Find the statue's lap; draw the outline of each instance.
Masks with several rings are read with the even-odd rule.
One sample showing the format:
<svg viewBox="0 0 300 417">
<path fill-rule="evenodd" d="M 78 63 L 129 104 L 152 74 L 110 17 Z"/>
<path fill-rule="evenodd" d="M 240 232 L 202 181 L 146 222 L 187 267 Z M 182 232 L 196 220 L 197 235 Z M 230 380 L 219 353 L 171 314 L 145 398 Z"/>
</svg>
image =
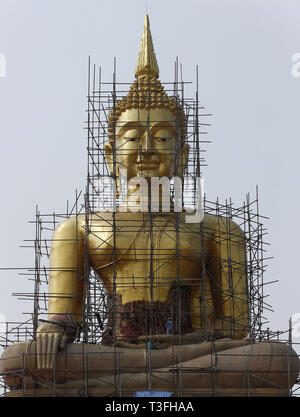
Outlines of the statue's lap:
<svg viewBox="0 0 300 417">
<path fill-rule="evenodd" d="M 155 350 L 149 350 L 138 348 L 121 348 L 117 347 L 91 344 L 68 344 L 64 351 L 60 351 L 56 354 L 55 369 L 50 370 L 37 368 L 36 342 L 22 342 L 14 344 L 5 349 L 0 359 L 0 369 L 8 386 L 15 389 L 23 387 L 25 382 L 27 388 L 36 388 L 41 383 L 55 381 L 56 384 L 76 384 L 85 375 L 90 383 L 98 387 L 102 384 L 113 382 L 115 373 L 122 374 L 122 386 L 134 389 L 146 389 L 147 363 L 151 354 L 152 385 L 168 389 L 174 389 L 174 381 L 178 376 L 179 365 L 181 370 L 180 382 L 183 387 L 212 388 L 212 384 L 216 384 L 221 388 L 238 388 L 250 383 L 251 387 L 262 388 L 282 387 L 282 389 L 289 389 L 294 385 L 297 379 L 299 370 L 299 360 L 295 351 L 288 344 L 269 341 L 254 343 L 249 339 L 220 339 L 212 342 L 207 342 L 184 345 L 171 346 L 167 349 Z M 96 378 L 101 378 L 101 382 Z"/>
</svg>

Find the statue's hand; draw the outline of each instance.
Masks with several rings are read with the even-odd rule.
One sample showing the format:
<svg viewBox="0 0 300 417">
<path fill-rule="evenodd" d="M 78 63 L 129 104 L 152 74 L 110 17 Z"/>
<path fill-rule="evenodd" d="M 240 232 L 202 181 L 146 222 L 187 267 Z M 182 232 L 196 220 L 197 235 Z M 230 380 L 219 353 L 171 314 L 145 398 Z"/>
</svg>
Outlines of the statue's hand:
<svg viewBox="0 0 300 417">
<path fill-rule="evenodd" d="M 67 315 L 58 315 L 51 316 L 51 320 L 42 320 L 42 322 L 37 329 L 36 346 L 37 359 L 38 369 L 54 369 L 55 357 L 58 350 L 64 350 L 66 343 L 71 343 L 77 338 L 80 332 L 80 325 Z"/>
<path fill-rule="evenodd" d="M 36 348 L 38 369 L 54 369 L 54 363 L 55 355 L 59 349 L 64 349 L 67 339 L 67 335 L 64 327 L 58 324 L 48 322 L 44 322 L 38 327 L 37 331 Z"/>
</svg>

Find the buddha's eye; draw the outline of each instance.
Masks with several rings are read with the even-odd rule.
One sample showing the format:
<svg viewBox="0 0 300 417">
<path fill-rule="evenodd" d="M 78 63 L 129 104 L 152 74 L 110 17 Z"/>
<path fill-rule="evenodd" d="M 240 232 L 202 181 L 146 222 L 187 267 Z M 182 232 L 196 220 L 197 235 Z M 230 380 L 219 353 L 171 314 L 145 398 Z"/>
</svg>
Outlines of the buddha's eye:
<svg viewBox="0 0 300 417">
<path fill-rule="evenodd" d="M 133 141 L 131 142 L 136 141 L 137 138 L 135 137 L 131 138 L 125 137 L 123 138 L 127 141 Z"/>
<path fill-rule="evenodd" d="M 169 138 L 163 137 L 158 137 L 155 139 L 162 142 L 166 142 L 168 139 Z"/>
</svg>

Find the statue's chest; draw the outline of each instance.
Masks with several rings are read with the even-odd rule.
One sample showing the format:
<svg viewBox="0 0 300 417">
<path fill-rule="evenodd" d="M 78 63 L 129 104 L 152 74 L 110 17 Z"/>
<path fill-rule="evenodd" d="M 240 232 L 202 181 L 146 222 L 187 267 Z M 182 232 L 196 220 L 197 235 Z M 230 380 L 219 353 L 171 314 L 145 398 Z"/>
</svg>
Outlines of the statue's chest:
<svg viewBox="0 0 300 417">
<path fill-rule="evenodd" d="M 153 223 L 145 222 L 117 225 L 114 235 L 112 230 L 99 231 L 91 236 L 91 243 L 94 248 L 91 252 L 94 265 L 103 270 L 105 268 L 108 275 L 114 261 L 115 262 L 119 277 L 130 277 L 133 275 L 137 277 L 144 277 L 150 275 L 154 277 L 170 279 L 172 277 L 176 278 L 179 273 L 181 277 L 187 277 L 192 276 L 198 271 L 201 264 L 201 238 L 200 233 L 185 228 L 184 225 L 177 225 L 171 220 L 163 218 L 157 218 Z M 97 241 L 101 237 L 101 241 L 97 246 Z"/>
</svg>

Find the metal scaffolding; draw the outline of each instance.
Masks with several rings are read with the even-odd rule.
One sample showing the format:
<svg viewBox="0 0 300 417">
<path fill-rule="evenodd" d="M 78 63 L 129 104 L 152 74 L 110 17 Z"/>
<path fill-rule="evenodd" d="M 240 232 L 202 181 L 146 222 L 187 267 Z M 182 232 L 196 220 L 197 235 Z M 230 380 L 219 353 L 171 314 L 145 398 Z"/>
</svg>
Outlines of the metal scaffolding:
<svg viewBox="0 0 300 417">
<path fill-rule="evenodd" d="M 65 395 L 75 396 L 104 395 L 130 396 L 134 394 L 122 386 L 122 372 L 117 347 L 127 346 L 132 342 L 120 332 L 120 322 L 131 312 L 125 311 L 117 290 L 120 285 L 127 288 L 141 287 L 141 278 L 130 274 L 119 281 L 117 275 L 117 265 L 120 254 L 117 250 L 116 239 L 123 230 L 117 225 L 116 214 L 124 199 L 124 193 L 111 194 L 112 179 L 117 180 L 115 159 L 113 163 L 113 173 L 108 168 L 104 147 L 108 139 L 109 115 L 115 111 L 116 103 L 128 94 L 131 83 L 118 83 L 115 62 L 112 82 L 102 82 L 100 71 L 89 62 L 87 120 L 86 124 L 87 138 L 87 181 L 85 193 L 76 193 L 74 205 L 67 204 L 66 212 L 42 214 L 37 207 L 34 221 L 35 237 L 23 245 L 34 249 L 34 266 L 21 274 L 33 281 L 33 293 L 14 293 L 19 299 L 31 301 L 32 311 L 24 323 L 6 322 L 6 334 L 0 340 L 0 347 L 5 348 L 17 342 L 35 340 L 39 319 L 47 319 L 49 297 L 56 296 L 48 292 L 52 235 L 58 224 L 67 219 L 84 217 L 84 266 L 83 270 L 84 296 L 81 330 L 75 343 L 115 347 L 115 367 L 106 388 L 98 390 L 89 387 L 88 380 L 93 374 L 87 365 L 83 364 L 82 383 L 78 389 Z M 226 245 L 227 249 L 220 266 L 224 279 L 231 279 L 228 270 L 239 271 L 244 265 L 232 262 L 229 255 L 236 238 L 236 231 L 229 229 L 234 222 L 245 236 L 246 256 L 247 294 L 249 305 L 247 326 L 239 331 L 246 332 L 253 342 L 269 340 L 279 341 L 292 347 L 291 324 L 288 331 L 270 331 L 267 315 L 273 309 L 267 302 L 269 283 L 263 280 L 268 256 L 266 250 L 264 218 L 259 211 L 257 191 L 253 201 L 248 194 L 242 206 L 238 207 L 229 199 L 224 202 L 211 201 L 204 197 L 204 213 L 218 219 L 220 226 L 216 236 L 217 245 Z M 155 336 L 162 333 L 169 314 L 174 324 L 174 339 L 178 345 L 184 344 L 184 332 L 181 327 L 188 322 L 188 298 L 193 290 L 197 276 L 182 285 L 180 264 L 181 260 L 179 213 L 175 212 L 172 222 L 163 225 L 165 233 L 175 234 L 175 256 L 178 264 L 176 281 L 173 286 L 169 302 L 169 309 L 165 314 L 156 311 L 155 301 L 149 302 L 149 311 L 139 310 L 138 304 L 132 307 L 143 337 L 138 340 L 147 353 L 147 363 L 143 371 L 147 374 L 149 390 L 153 385 L 153 380 L 159 378 L 151 359 L 151 350 L 155 348 Z M 163 84 L 165 92 L 176 99 L 187 116 L 186 139 L 190 151 L 182 183 L 194 184 L 191 192 L 182 195 L 183 206 L 196 206 L 196 179 L 203 174 L 205 147 L 209 141 L 205 139 L 208 115 L 199 103 L 198 81 L 198 68 L 196 72 L 196 91 L 194 97 L 185 97 L 185 88 L 187 83 L 183 81 L 181 66 L 177 59 L 174 65 L 175 81 Z M 157 284 L 157 273 L 164 256 L 169 256 L 166 250 L 160 252 L 152 238 L 162 226 L 157 224 L 154 213 L 150 211 L 144 213 L 143 233 L 148 234 L 151 243 L 149 249 L 134 248 L 138 260 L 143 262 L 143 255 L 150 263 L 150 270 L 144 278 L 145 286 L 150 286 L 150 294 L 154 291 Z M 101 246 L 101 239 L 95 231 L 105 222 L 112 234 L 112 243 L 110 269 L 100 272 L 94 268 L 88 242 L 91 235 L 98 241 L 97 252 Z M 203 298 L 198 312 L 202 330 L 201 340 L 214 342 L 208 318 L 209 303 L 205 288 L 206 276 L 209 272 L 205 263 L 206 248 L 204 243 L 207 231 L 202 224 L 195 231 L 203 242 L 200 257 L 202 265 Z M 182 376 L 188 374 L 214 372 L 214 365 L 209 369 L 185 369 L 179 356 L 177 366 L 169 370 L 175 374 L 173 396 L 211 395 L 211 391 L 189 389 L 182 386 Z M 38 388 L 43 391 L 43 395 L 56 396 L 58 383 L 61 389 L 63 383 L 56 381 L 57 373 L 53 371 L 46 382 L 38 382 Z M 25 396 L 32 395 L 32 387 L 28 389 L 23 371 L 14 370 L 11 374 L 22 382 L 18 389 Z M 230 391 L 223 391 L 215 384 L 213 395 L 235 395 L 234 388 Z M 112 221 L 108 222 L 103 213 L 113 203 L 116 209 L 112 213 Z M 0 381 L 3 391 L 2 395 L 7 395 L 10 390 L 5 377 Z M 298 384 L 288 387 L 288 395 L 298 395 Z M 136 233 L 141 230 L 140 223 L 133 221 L 131 227 Z M 254 391 L 250 384 L 245 384 L 247 393 L 250 397 Z M 104 283 L 107 279 L 105 273 L 111 276 L 110 291 Z M 112 137 L 116 139 L 115 129 L 118 121 L 114 119 Z M 210 354 L 212 358 L 223 354 L 213 350 Z M 74 270 L 80 275 L 78 265 L 74 265 Z M 175 193 L 171 181 L 171 195 Z M 235 321 L 227 316 L 227 322 Z M 147 90 L 151 90 L 151 79 Z M 132 256 L 124 252 L 121 256 Z M 236 308 L 233 301 L 232 309 Z M 147 109 L 147 97 L 145 103 Z"/>
</svg>

